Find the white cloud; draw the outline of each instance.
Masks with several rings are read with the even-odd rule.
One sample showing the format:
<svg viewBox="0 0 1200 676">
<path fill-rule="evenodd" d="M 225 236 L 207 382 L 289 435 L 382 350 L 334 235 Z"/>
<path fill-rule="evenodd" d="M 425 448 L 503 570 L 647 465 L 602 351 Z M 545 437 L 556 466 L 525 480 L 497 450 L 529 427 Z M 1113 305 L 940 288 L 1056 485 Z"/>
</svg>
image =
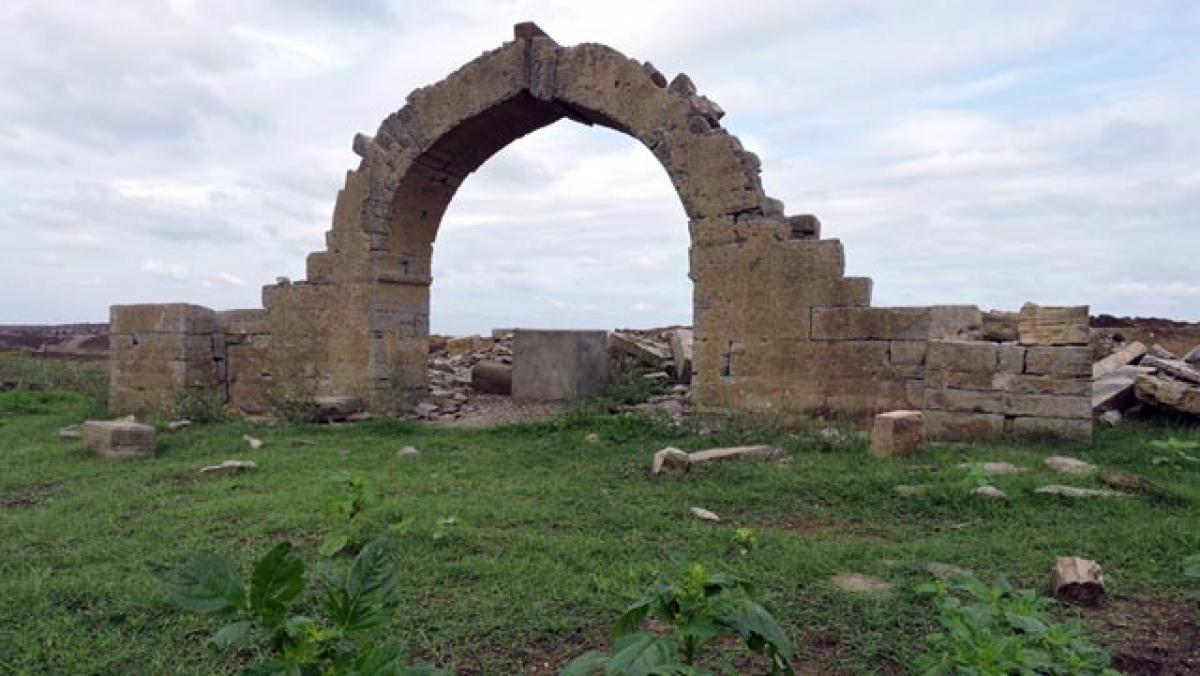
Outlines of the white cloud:
<svg viewBox="0 0 1200 676">
<path fill-rule="evenodd" d="M 162 277 L 178 281 L 185 281 L 188 277 L 188 270 L 187 266 L 179 263 L 167 263 L 160 260 L 151 259 L 143 261 L 141 265 L 141 270 L 156 276 Z"/>
</svg>

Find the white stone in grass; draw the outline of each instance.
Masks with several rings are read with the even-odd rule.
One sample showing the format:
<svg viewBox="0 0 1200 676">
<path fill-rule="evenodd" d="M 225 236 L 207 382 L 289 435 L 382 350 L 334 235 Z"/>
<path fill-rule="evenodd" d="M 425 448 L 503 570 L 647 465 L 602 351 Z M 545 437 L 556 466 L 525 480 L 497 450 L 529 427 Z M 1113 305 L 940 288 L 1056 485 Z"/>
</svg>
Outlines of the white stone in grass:
<svg viewBox="0 0 1200 676">
<path fill-rule="evenodd" d="M 1056 472 L 1074 475 L 1084 475 L 1092 473 L 1096 471 L 1096 466 L 1075 458 L 1063 456 L 1051 456 L 1044 459 L 1044 464 L 1046 468 Z"/>
<path fill-rule="evenodd" d="M 398 451 L 397 455 L 399 458 L 410 459 L 421 457 L 421 451 L 413 446 L 406 446 Z"/>
<path fill-rule="evenodd" d="M 82 438 L 82 433 L 77 425 L 71 425 L 60 428 L 58 435 L 60 440 L 77 440 Z"/>
<path fill-rule="evenodd" d="M 259 467 L 254 461 L 244 460 L 227 460 L 217 465 L 205 466 L 198 471 L 202 474 L 209 475 L 226 475 L 235 474 L 255 470 Z"/>
<path fill-rule="evenodd" d="M 1006 500 L 1008 496 L 1001 490 L 993 486 L 988 485 L 986 486 L 981 486 L 971 490 L 972 494 L 983 497 L 990 500 Z"/>
<path fill-rule="evenodd" d="M 585 442 L 593 445 L 600 444 L 601 440 L 600 436 L 596 433 L 590 433 L 585 436 Z"/>
<path fill-rule="evenodd" d="M 983 462 L 981 463 L 963 463 L 958 465 L 958 469 L 969 469 L 977 468 L 990 475 L 1013 475 L 1021 473 L 1026 470 L 1007 462 Z"/>
<path fill-rule="evenodd" d="M 894 486 L 894 491 L 901 496 L 909 497 L 923 494 L 928 492 L 931 488 L 929 485 L 924 484 L 920 485 L 898 485 Z"/>
<path fill-rule="evenodd" d="M 181 430 L 191 426 L 192 422 L 189 420 L 174 420 L 176 421 L 171 421 L 165 424 L 165 429 L 170 432 L 173 432 Z"/>
<path fill-rule="evenodd" d="M 256 450 L 260 449 L 263 445 L 263 441 L 256 437 L 252 436 L 248 434 L 243 435 L 243 439 L 251 450 Z"/>
<path fill-rule="evenodd" d="M 1035 494 L 1056 495 L 1074 498 L 1120 498 L 1129 497 L 1128 493 L 1105 489 L 1093 489 L 1062 485 L 1047 485 L 1035 489 Z"/>
<path fill-rule="evenodd" d="M 681 450 L 673 447 L 669 447 L 656 452 L 653 458 L 651 472 L 654 475 L 658 474 L 665 469 L 674 469 L 684 471 L 690 468 L 690 458 L 688 454 Z"/>
<path fill-rule="evenodd" d="M 879 593 L 889 591 L 893 585 L 885 580 L 858 573 L 843 573 L 835 574 L 829 578 L 830 583 L 842 590 L 854 593 Z"/>
<path fill-rule="evenodd" d="M 926 571 L 931 575 L 940 580 L 947 581 L 953 580 L 959 578 L 973 576 L 973 572 L 967 569 L 940 562 L 932 562 L 926 565 Z"/>
<path fill-rule="evenodd" d="M 716 513 L 700 507 L 692 507 L 689 512 L 699 520 L 716 523 L 722 521 Z"/>
</svg>

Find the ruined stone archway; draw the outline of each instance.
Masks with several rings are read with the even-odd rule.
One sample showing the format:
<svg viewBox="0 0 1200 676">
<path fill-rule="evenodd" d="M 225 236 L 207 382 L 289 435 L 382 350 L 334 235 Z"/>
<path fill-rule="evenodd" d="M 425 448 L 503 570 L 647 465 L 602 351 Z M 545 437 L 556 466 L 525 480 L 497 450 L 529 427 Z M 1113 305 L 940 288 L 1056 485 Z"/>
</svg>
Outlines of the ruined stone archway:
<svg viewBox="0 0 1200 676">
<path fill-rule="evenodd" d="M 722 112 L 682 74 L 669 81 L 650 64 L 637 62 L 602 44 L 560 46 L 531 23 L 517 25 L 514 39 L 470 62 L 440 82 L 411 92 L 405 106 L 385 119 L 374 136 L 356 135 L 352 148 L 362 159 L 339 192 L 325 250 L 309 255 L 306 280 L 263 287 L 264 309 L 217 312 L 191 305 L 133 305 L 112 307 L 112 409 L 124 412 L 164 407 L 180 389 L 214 393 L 246 411 L 263 410 L 272 396 L 323 395 L 359 398 L 373 410 L 392 410 L 425 390 L 432 245 L 444 212 L 464 178 L 513 140 L 563 118 L 608 127 L 636 138 L 656 156 L 670 178 L 688 217 L 695 335 L 693 397 L 699 411 L 771 414 L 777 422 L 821 412 L 856 416 L 896 408 L 928 408 L 935 438 L 994 436 L 1021 430 L 1083 436 L 1091 433 L 1085 347 L 1062 342 L 1028 348 L 985 342 L 964 347 L 944 339 L 979 334 L 984 319 L 976 306 L 870 308 L 871 280 L 845 276 L 841 242 L 822 238 L 815 216 L 784 216 L 783 205 L 762 192 L 758 159 L 721 127 Z"/>
</svg>

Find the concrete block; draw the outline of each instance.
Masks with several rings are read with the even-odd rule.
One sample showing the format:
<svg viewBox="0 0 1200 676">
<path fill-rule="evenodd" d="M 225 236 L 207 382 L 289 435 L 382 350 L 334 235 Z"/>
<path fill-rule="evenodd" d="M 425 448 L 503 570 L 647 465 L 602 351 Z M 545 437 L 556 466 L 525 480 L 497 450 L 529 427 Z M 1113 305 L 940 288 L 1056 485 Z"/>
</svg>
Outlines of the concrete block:
<svg viewBox="0 0 1200 676">
<path fill-rule="evenodd" d="M 512 390 L 514 399 L 521 401 L 561 401 L 598 395 L 606 388 L 608 377 L 607 331 L 540 330 L 516 329 L 514 333 Z"/>
<path fill-rule="evenodd" d="M 155 431 L 153 427 L 135 422 L 121 421 L 86 421 L 83 425 L 83 434 L 84 446 L 93 454 L 108 458 L 145 457 L 153 457 L 155 452 Z"/>
</svg>

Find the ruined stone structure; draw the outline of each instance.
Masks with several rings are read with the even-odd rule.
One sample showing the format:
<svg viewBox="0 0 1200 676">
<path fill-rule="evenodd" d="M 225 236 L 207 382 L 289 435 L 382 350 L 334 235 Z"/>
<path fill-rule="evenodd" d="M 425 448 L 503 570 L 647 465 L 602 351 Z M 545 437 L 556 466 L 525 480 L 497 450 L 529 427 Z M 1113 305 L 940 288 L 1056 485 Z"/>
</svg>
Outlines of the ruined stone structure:
<svg viewBox="0 0 1200 676">
<path fill-rule="evenodd" d="M 791 418 L 819 412 L 873 413 L 880 410 L 925 408 L 927 341 L 959 337 L 982 326 L 977 307 L 871 308 L 871 279 L 845 276 L 842 242 L 821 238 L 819 221 L 811 215 L 786 216 L 782 203 L 763 192 L 758 158 L 721 126 L 722 110 L 681 73 L 669 81 L 655 68 L 597 43 L 562 47 L 531 23 L 516 25 L 514 40 L 473 60 L 440 82 L 411 92 L 404 107 L 385 119 L 374 136 L 356 136 L 352 148 L 362 159 L 338 195 L 325 250 L 309 255 L 306 280 L 264 287 L 263 309 L 216 312 L 194 306 L 115 306 L 112 311 L 112 407 L 120 412 L 159 407 L 182 388 L 217 393 L 247 411 L 262 410 L 270 397 L 303 394 L 358 397 L 375 410 L 391 410 L 425 391 L 432 247 L 445 210 L 462 182 L 491 156 L 520 137 L 562 119 L 606 127 L 634 137 L 659 159 L 687 213 L 690 236 L 690 275 L 694 283 L 694 399 L 701 412 L 747 411 Z"/>
</svg>

